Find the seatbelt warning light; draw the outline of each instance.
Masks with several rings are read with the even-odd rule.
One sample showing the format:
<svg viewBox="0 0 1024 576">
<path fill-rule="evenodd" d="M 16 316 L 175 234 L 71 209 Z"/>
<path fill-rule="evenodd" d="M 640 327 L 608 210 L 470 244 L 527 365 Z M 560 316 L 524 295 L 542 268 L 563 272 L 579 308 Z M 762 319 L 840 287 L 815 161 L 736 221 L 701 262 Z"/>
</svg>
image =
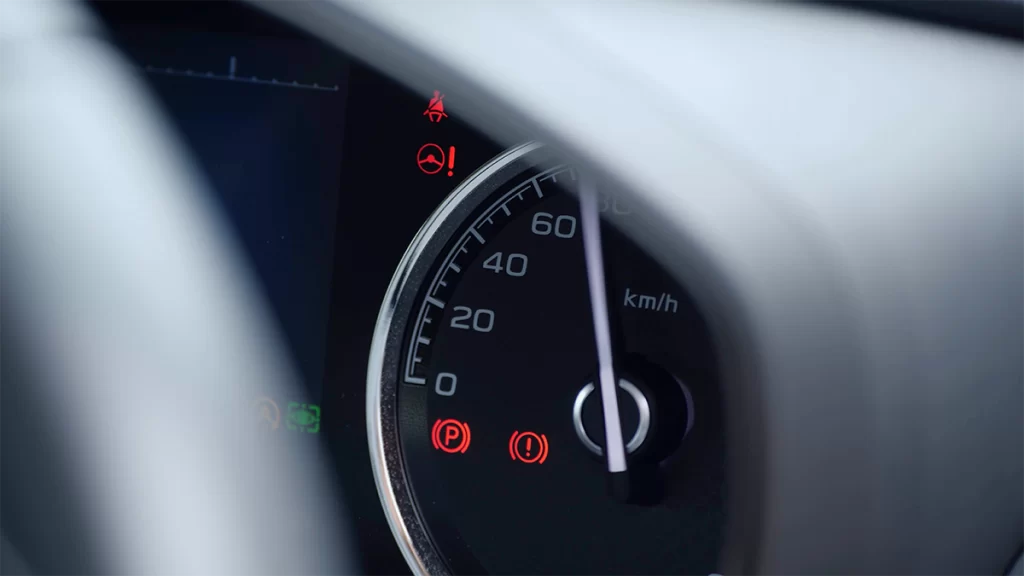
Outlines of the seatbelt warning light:
<svg viewBox="0 0 1024 576">
<path fill-rule="evenodd" d="M 428 120 L 433 123 L 439 123 L 444 118 L 448 116 L 445 112 L 443 100 L 445 95 L 436 90 L 435 90 L 432 97 L 422 115 L 427 116 Z"/>
</svg>

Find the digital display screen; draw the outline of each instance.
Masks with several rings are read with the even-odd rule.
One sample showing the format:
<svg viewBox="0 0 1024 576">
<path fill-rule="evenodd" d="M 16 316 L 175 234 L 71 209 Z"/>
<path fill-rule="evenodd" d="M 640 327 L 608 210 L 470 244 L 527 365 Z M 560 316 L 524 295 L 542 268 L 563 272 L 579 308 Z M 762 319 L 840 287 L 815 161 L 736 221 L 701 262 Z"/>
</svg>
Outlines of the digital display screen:
<svg viewBox="0 0 1024 576">
<path fill-rule="evenodd" d="M 210 184 L 225 220 L 233 227 L 290 351 L 312 401 L 321 402 L 334 260 L 336 210 L 341 190 L 341 166 L 348 65 L 342 57 L 299 39 L 246 37 L 220 33 L 165 30 L 158 34 L 130 30 L 119 36 L 120 44 L 149 85 Z"/>
</svg>

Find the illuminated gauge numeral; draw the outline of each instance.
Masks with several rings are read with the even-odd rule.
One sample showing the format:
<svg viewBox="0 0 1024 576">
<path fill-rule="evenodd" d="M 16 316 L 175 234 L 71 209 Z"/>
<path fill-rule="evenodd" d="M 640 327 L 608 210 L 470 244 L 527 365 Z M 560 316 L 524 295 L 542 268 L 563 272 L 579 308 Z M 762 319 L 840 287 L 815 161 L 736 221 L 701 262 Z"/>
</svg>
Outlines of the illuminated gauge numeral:
<svg viewBox="0 0 1024 576">
<path fill-rule="evenodd" d="M 528 264 L 528 259 L 527 255 L 514 253 L 510 254 L 503 260 L 504 257 L 502 252 L 496 252 L 485 260 L 483 264 L 484 268 L 500 274 L 504 271 L 508 275 L 516 277 L 520 277 L 525 276 Z"/>
<path fill-rule="evenodd" d="M 493 330 L 495 314 L 493 310 L 485 309 L 480 309 L 474 310 L 469 307 L 463 306 L 455 306 L 453 309 L 456 315 L 451 320 L 451 327 L 461 329 L 485 333 Z M 472 323 L 464 322 L 468 320 Z"/>
<path fill-rule="evenodd" d="M 572 238 L 575 234 L 577 227 L 577 221 L 575 217 L 567 215 L 554 216 L 553 214 L 545 212 L 539 212 L 534 215 L 531 225 L 531 230 L 535 235 L 546 236 L 553 235 L 559 238 Z"/>
<path fill-rule="evenodd" d="M 439 395 L 449 397 L 455 394 L 457 383 L 457 376 L 452 373 L 441 372 L 437 376 L 435 382 L 435 392 Z"/>
</svg>

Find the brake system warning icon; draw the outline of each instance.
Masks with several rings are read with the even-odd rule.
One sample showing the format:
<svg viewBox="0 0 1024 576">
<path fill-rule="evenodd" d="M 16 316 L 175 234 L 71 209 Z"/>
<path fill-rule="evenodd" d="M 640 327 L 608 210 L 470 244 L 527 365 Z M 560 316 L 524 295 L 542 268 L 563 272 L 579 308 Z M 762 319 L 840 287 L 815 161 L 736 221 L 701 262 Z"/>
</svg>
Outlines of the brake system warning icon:
<svg viewBox="0 0 1024 576">
<path fill-rule="evenodd" d="M 525 464 L 543 464 L 548 455 L 548 441 L 545 435 L 532 432 L 523 432 L 515 431 L 510 438 L 509 443 L 509 452 L 512 460 L 521 462 Z"/>
</svg>

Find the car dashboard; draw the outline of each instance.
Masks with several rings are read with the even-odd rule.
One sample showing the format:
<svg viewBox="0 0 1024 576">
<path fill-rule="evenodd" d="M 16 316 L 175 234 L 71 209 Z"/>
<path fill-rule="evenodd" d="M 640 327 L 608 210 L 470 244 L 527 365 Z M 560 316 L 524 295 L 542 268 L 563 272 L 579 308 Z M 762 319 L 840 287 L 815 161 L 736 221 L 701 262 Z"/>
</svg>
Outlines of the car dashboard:
<svg viewBox="0 0 1024 576">
<path fill-rule="evenodd" d="M 577 171 L 539 143 L 497 145 L 444 108 L 460 96 L 447 85 L 427 93 L 414 93 L 325 44 L 244 5 L 214 4 L 198 12 L 175 4 L 96 4 L 114 42 L 164 109 L 168 121 L 210 184 L 211 201 L 239 243 L 296 367 L 306 395 L 295 399 L 259 394 L 251 409 L 270 434 L 289 436 L 288 442 L 320 442 L 331 455 L 364 571 L 389 574 L 405 569 L 387 525 L 425 519 L 407 527 L 445 553 L 415 555 L 420 563 L 460 571 L 623 572 L 714 572 L 724 533 L 724 428 L 714 352 L 708 327 L 691 298 L 650 258 L 611 225 L 604 230 L 614 336 L 620 381 L 623 438 L 633 472 L 620 509 L 608 509 L 601 465 L 603 428 L 583 253 L 583 226 L 578 204 L 565 190 L 579 184 Z M 635 217 L 627 204 L 602 192 L 598 211 L 606 222 Z M 678 532 L 692 545 L 673 559 L 659 532 Z M 393 443 L 373 436 L 393 412 L 403 429 Z M 377 490 L 407 510 L 386 520 L 377 499 Z M 367 373 L 379 382 L 376 413 L 367 411 Z M 592 510 L 587 517 L 550 515 L 558 505 Z M 378 325 L 381 304 L 395 301 L 393 325 Z M 389 453 L 404 453 L 404 470 L 382 470 Z M 381 446 L 373 468 L 366 455 L 368 418 L 371 445 Z M 395 494 L 404 478 L 415 478 L 415 489 Z M 405 340 L 395 351 L 380 344 L 398 337 Z M 384 368 L 403 364 L 397 383 Z M 618 552 L 626 544 L 647 561 Z M 404 286 L 389 287 L 408 268 Z M 588 531 L 588 527 L 619 525 L 615 530 Z M 688 346 L 694 354 L 679 357 L 679 345 Z M 461 228 L 454 238 L 442 239 L 451 227 Z M 584 549 L 606 549 L 606 554 L 583 554 Z M 541 533 L 572 535 L 547 540 Z M 495 533 L 496 517 L 508 525 Z"/>
<path fill-rule="evenodd" d="M 926 571 L 943 564 L 941 553 L 901 552 L 895 543 L 945 531 L 921 521 L 933 510 L 975 510 L 962 529 L 997 552 L 964 551 L 954 569 L 996 565 L 1020 539 L 1019 514 L 999 508 L 1023 468 L 1005 457 L 1021 444 L 1004 433 L 1022 420 L 1008 405 L 1019 398 L 1021 329 L 993 319 L 990 307 L 1019 312 L 1020 273 L 997 274 L 984 258 L 952 258 L 935 231 L 977 214 L 988 234 L 964 235 L 975 251 L 1004 263 L 1020 252 L 1020 222 L 997 218 L 1021 206 L 1007 184 L 1021 172 L 1001 159 L 1021 150 L 1019 113 L 1002 132 L 955 94 L 931 102 L 950 125 L 1003 147 L 992 157 L 978 205 L 948 192 L 914 209 L 918 185 L 892 193 L 899 182 L 932 181 L 902 166 L 943 153 L 910 137 L 911 115 L 908 100 L 892 87 L 892 103 L 904 116 L 870 116 L 910 145 L 861 171 L 849 168 L 879 136 L 862 119 L 871 105 L 845 100 L 858 84 L 825 74 L 814 89 L 848 107 L 806 106 L 800 121 L 792 91 L 819 62 L 797 42 L 771 45 L 805 64 L 735 57 L 732 65 L 766 81 L 763 101 L 733 86 L 692 54 L 679 55 L 695 76 L 680 96 L 656 81 L 657 42 L 629 45 L 655 54 L 632 70 L 608 59 L 608 74 L 636 80 L 602 87 L 596 96 L 563 108 L 552 86 L 583 86 L 592 70 L 572 65 L 620 7 L 595 5 L 591 20 L 555 4 L 522 55 L 551 54 L 544 85 L 502 85 L 500 71 L 517 74 L 515 51 L 486 53 L 500 67 L 468 66 L 493 89 L 483 93 L 457 69 L 485 53 L 458 53 L 458 40 L 428 26 L 437 13 L 415 18 L 391 3 L 359 5 L 244 3 L 90 2 L 86 7 L 137 87 L 156 104 L 157 120 L 197 178 L 198 203 L 212 214 L 271 328 L 253 337 L 281 350 L 295 387 L 276 386 L 274 370 L 254 361 L 244 397 L 233 400 L 248 440 L 293 454 L 288 469 L 267 470 L 267 477 L 302 480 L 323 474 L 336 497 L 311 506 L 340 524 L 339 537 L 313 523 L 291 530 L 314 549 L 319 537 L 334 538 L 350 572 L 377 574 L 535 573 L 558 574 L 805 572 L 836 565 L 850 571 Z M 695 22 L 741 22 L 765 11 L 764 37 L 794 29 L 829 27 L 824 12 L 850 13 L 852 36 L 876 29 L 911 46 L 893 66 L 914 70 L 915 46 L 943 45 L 931 26 L 946 26 L 966 54 L 994 53 L 992 68 L 950 68 L 979 78 L 977 90 L 992 110 L 1008 109 L 1002 65 L 1018 61 L 1020 29 L 991 14 L 1019 14 L 1019 6 L 960 13 L 890 1 L 868 9 L 860 3 L 634 7 L 657 36 L 658 10 L 694 10 Z M 33 502 L 4 493 L 4 545 L 23 550 L 41 572 L 63 571 L 32 553 Z M 935 490 L 910 494 L 928 469 L 950 475 L 954 463 L 929 460 L 939 446 L 984 470 L 948 502 Z M 989 299 L 965 306 L 964 322 L 936 312 L 959 285 L 956 274 L 975 279 Z M 591 144 L 624 143 L 596 161 L 571 145 L 571 119 L 593 106 Z M 952 374 L 974 374 L 985 387 L 969 394 L 991 425 L 951 408 L 969 393 L 962 385 L 941 396 Z M 450 68 L 388 56 L 418 43 L 457 55 Z M 959 347 L 972 352 L 945 371 L 925 356 Z M 289 512 L 270 506 L 265 514 L 248 509 L 249 522 L 287 525 Z M 912 78 L 882 71 L 878 85 L 919 89 Z M 13 463 L 33 460 L 30 448 L 9 448 L 5 418 L 5 456 Z M 682 131 L 652 120 L 662 113 L 695 121 Z M 515 111 L 545 102 L 548 113 L 520 122 Z M 204 415 L 225 396 L 189 397 Z M 163 268 L 167 250 L 147 255 L 147 275 Z M 935 432 L 935 422 L 952 411 L 965 419 Z M 658 107 L 677 96 L 700 113 Z M 876 74 L 850 56 L 849 76 Z M 840 127 L 845 141 L 822 144 L 829 127 Z M 887 18 L 915 22 L 903 36 Z M 656 156 L 663 168 L 629 171 Z M 693 141 L 654 145 L 675 132 Z M 915 391 L 931 382 L 939 392 L 924 399 Z M 831 155 L 855 159 L 837 170 Z M 486 7 L 464 7 L 467 22 Z M 716 44 L 743 52 L 741 40 Z M 956 34 L 978 34 L 976 46 Z"/>
</svg>

